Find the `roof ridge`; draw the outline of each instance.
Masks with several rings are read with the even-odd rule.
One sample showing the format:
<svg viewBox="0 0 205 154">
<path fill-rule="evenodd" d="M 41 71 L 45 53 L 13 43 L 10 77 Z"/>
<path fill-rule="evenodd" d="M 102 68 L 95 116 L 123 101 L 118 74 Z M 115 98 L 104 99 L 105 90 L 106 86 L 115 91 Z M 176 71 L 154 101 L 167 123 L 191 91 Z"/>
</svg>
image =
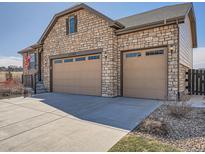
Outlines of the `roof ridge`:
<svg viewBox="0 0 205 154">
<path fill-rule="evenodd" d="M 183 3 L 172 5 L 163 6 L 158 8 L 153 9 L 148 11 L 144 11 L 140 13 L 133 14 L 128 16 L 117 19 L 115 20 L 117 21 L 130 17 L 138 15 L 145 14 L 156 11 L 157 10 L 158 10 L 162 9 L 176 6 L 183 5 L 188 4 L 186 5 L 191 4 L 192 6 L 192 2 L 186 2 L 188 3 Z"/>
</svg>

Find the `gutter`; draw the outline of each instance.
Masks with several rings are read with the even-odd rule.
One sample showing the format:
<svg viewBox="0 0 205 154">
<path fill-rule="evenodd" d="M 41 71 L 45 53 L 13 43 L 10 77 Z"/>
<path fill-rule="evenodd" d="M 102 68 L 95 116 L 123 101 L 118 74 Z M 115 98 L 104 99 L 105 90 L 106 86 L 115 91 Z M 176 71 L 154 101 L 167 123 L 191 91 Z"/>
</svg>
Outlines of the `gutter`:
<svg viewBox="0 0 205 154">
<path fill-rule="evenodd" d="M 166 21 L 164 20 L 159 21 L 150 23 L 149 24 L 145 24 L 138 26 L 134 26 L 118 30 L 116 30 L 116 35 L 121 35 L 125 34 L 139 31 L 147 29 L 149 29 L 162 26 L 172 24 L 176 24 L 177 22 L 176 22 L 177 20 L 180 25 L 180 23 L 184 23 L 185 17 L 186 16 L 183 16 L 179 17 L 170 19 L 166 19 Z"/>
<path fill-rule="evenodd" d="M 42 44 L 35 44 L 30 46 L 26 49 L 23 49 L 23 50 L 16 52 L 19 54 L 21 54 L 34 51 L 38 48 L 42 47 Z"/>
</svg>

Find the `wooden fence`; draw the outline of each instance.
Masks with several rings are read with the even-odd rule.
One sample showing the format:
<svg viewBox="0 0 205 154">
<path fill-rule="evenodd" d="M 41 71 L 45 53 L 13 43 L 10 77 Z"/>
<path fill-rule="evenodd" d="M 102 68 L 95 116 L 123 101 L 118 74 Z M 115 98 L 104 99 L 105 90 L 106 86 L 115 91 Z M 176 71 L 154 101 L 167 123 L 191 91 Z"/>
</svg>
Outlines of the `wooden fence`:
<svg viewBox="0 0 205 154">
<path fill-rule="evenodd" d="M 10 72 L 12 75 L 12 79 L 19 81 L 21 81 L 22 72 Z M 6 79 L 6 74 L 8 74 L 8 72 L 6 71 L 2 72 L 0 72 L 0 82 L 2 82 L 6 81 L 7 77 Z"/>
<path fill-rule="evenodd" d="M 205 95 L 205 70 L 191 69 L 187 72 L 186 73 L 186 80 L 188 83 L 188 84 L 187 88 L 190 95 Z"/>
</svg>

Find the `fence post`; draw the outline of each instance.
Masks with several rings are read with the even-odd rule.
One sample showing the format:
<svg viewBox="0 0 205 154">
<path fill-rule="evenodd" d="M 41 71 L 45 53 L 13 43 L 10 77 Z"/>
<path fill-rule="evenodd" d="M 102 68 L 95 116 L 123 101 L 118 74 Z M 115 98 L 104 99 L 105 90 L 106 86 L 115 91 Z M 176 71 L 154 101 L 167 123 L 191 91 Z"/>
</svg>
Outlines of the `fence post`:
<svg viewBox="0 0 205 154">
<path fill-rule="evenodd" d="M 36 74 L 34 74 L 34 94 L 36 94 Z"/>
<path fill-rule="evenodd" d="M 191 77 L 192 77 L 191 73 L 191 69 L 189 69 L 188 72 L 188 91 L 191 96 Z"/>
<path fill-rule="evenodd" d="M 31 86 L 33 89 L 33 75 L 30 75 L 31 82 Z"/>
<path fill-rule="evenodd" d="M 196 95 L 198 95 L 199 89 L 198 83 L 199 75 L 198 70 L 196 70 Z"/>
<path fill-rule="evenodd" d="M 204 72 L 203 75 L 204 79 L 203 83 L 204 85 L 204 96 L 205 94 L 205 70 L 202 72 Z"/>
<path fill-rule="evenodd" d="M 202 79 L 202 70 L 200 70 L 200 95 L 202 95 L 202 82 L 203 84 Z"/>
<path fill-rule="evenodd" d="M 195 83 L 194 85 L 195 79 L 195 70 L 193 68 L 192 73 L 192 94 L 196 93 L 195 92 Z"/>
<path fill-rule="evenodd" d="M 22 85 L 24 81 L 24 75 L 22 73 L 21 79 Z"/>
</svg>

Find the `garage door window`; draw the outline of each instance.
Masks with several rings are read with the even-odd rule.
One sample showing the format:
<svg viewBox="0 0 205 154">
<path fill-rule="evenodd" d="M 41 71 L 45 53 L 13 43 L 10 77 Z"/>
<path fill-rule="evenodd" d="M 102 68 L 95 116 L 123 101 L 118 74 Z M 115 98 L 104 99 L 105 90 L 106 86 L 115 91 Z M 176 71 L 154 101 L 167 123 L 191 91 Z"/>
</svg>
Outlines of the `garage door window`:
<svg viewBox="0 0 205 154">
<path fill-rule="evenodd" d="M 79 57 L 81 58 L 76 58 L 75 61 L 85 61 L 85 57 Z"/>
<path fill-rule="evenodd" d="M 141 53 L 139 52 L 135 53 L 128 53 L 126 54 L 126 58 L 137 57 L 141 56 Z"/>
<path fill-rule="evenodd" d="M 73 62 L 73 59 L 66 59 L 65 58 L 64 63 Z"/>
<path fill-rule="evenodd" d="M 153 51 L 150 51 L 146 52 L 146 56 L 150 56 L 155 55 L 164 54 L 164 50 L 157 50 Z"/>
<path fill-rule="evenodd" d="M 98 55 L 96 56 L 90 56 L 89 55 L 88 60 L 90 60 L 100 59 L 100 56 Z"/>
<path fill-rule="evenodd" d="M 55 60 L 54 63 L 57 64 L 62 63 L 62 60 Z"/>
</svg>

